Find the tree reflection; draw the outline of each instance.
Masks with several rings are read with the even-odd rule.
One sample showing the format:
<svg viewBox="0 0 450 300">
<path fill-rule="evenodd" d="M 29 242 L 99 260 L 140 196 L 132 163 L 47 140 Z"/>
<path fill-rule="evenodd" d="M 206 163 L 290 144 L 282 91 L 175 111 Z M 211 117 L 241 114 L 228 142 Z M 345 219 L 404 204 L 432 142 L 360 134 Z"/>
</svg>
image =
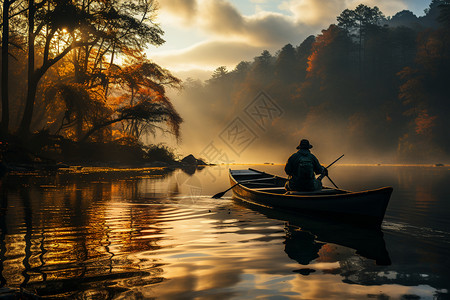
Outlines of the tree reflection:
<svg viewBox="0 0 450 300">
<path fill-rule="evenodd" d="M 104 173 L 92 174 L 55 174 L 51 176 L 7 176 L 3 178 L 0 193 L 0 287 L 31 289 L 41 296 L 83 298 L 150 298 L 158 296 L 169 298 L 183 296 L 187 298 L 247 296 L 289 295 L 300 294 L 308 299 L 340 295 L 372 296 L 413 294 L 426 288 L 428 295 L 443 293 L 448 284 L 446 275 L 448 249 L 445 238 L 416 235 L 432 232 L 410 226 L 403 233 L 384 226 L 384 231 L 363 229 L 319 219 L 262 209 L 249 208 L 229 199 L 213 200 L 203 195 L 212 195 L 209 191 L 191 201 L 181 201 L 189 193 L 189 188 L 204 184 L 210 177 L 190 176 L 181 171 L 169 176 L 134 175 L 114 176 Z M 421 204 L 414 198 L 400 199 L 390 207 L 391 219 L 400 203 L 404 215 L 407 203 Z M 405 190 L 410 191 L 407 180 L 401 180 Z M 432 206 L 423 206 L 427 213 Z M 443 182 L 435 176 L 436 184 Z M 423 198 L 429 204 L 437 203 Z"/>
<path fill-rule="evenodd" d="M 6 245 L 5 238 L 7 234 L 6 214 L 8 205 L 8 195 L 6 190 L 3 186 L 3 182 L 0 177 L 0 192 L 1 190 L 0 199 L 0 289 L 5 285 L 7 281 L 3 274 L 4 268 L 4 262 L 6 259 Z"/>
<path fill-rule="evenodd" d="M 134 205 L 132 200 L 140 197 L 141 179 L 130 179 L 126 176 L 123 180 L 109 179 L 100 174 L 96 181 L 90 183 L 83 180 L 82 176 L 70 179 L 57 176 L 41 178 L 27 176 L 18 178 L 11 176 L 4 178 L 2 184 L 0 215 L 0 287 L 6 286 L 36 291 L 40 296 L 53 295 L 67 296 L 101 294 L 112 296 L 135 286 L 152 284 L 163 281 L 161 263 L 143 260 L 132 254 L 159 249 L 163 231 L 160 216 L 164 211 L 160 206 Z M 8 210 L 8 197 L 14 198 L 19 209 Z M 18 219 L 8 224 L 7 216 Z M 8 227 L 12 227 L 14 232 L 8 232 Z"/>
</svg>

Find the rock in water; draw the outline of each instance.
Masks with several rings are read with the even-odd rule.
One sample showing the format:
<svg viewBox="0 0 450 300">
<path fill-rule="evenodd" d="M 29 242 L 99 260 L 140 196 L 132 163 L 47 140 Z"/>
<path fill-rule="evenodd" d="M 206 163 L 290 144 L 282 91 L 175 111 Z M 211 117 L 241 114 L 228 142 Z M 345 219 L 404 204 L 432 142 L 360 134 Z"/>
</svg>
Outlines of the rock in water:
<svg viewBox="0 0 450 300">
<path fill-rule="evenodd" d="M 183 164 L 190 165 L 197 165 L 197 159 L 191 154 L 187 155 L 189 156 L 184 157 L 181 161 Z"/>
</svg>

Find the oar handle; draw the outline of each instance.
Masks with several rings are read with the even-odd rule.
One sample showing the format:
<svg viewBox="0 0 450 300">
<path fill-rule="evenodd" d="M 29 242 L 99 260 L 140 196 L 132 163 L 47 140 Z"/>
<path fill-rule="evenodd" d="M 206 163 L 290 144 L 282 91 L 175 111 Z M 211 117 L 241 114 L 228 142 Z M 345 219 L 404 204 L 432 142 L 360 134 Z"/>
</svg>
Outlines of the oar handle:
<svg viewBox="0 0 450 300">
<path fill-rule="evenodd" d="M 218 198 L 222 197 L 225 193 L 233 188 L 238 185 L 244 183 L 257 181 L 268 180 L 277 178 L 277 176 L 271 176 L 273 177 L 263 178 L 255 179 L 245 180 L 238 182 L 226 190 L 220 193 L 215 194 L 212 198 Z"/>
<path fill-rule="evenodd" d="M 328 175 L 321 174 L 321 175 L 316 179 L 320 181 L 325 177 L 327 177 L 334 186 L 338 189 L 337 185 L 334 183 Z M 330 167 L 340 159 L 344 156 L 344 154 L 342 155 L 326 167 L 324 168 L 327 169 Z"/>
<path fill-rule="evenodd" d="M 267 180 L 272 179 L 274 179 L 278 176 L 274 176 L 265 178 L 254 179 L 244 180 L 237 183 L 235 185 L 248 182 L 259 181 Z"/>
<path fill-rule="evenodd" d="M 328 169 L 330 167 L 340 159 L 344 156 L 344 154 L 342 155 L 330 164 L 325 168 Z"/>
</svg>

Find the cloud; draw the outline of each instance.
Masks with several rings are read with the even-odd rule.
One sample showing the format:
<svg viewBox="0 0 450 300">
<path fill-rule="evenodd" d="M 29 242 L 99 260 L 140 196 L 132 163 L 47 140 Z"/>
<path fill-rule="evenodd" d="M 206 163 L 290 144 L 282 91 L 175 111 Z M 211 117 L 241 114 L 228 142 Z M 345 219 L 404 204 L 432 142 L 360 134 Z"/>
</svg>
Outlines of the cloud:
<svg viewBox="0 0 450 300">
<path fill-rule="evenodd" d="M 186 82 L 189 78 L 193 80 L 197 80 L 204 81 L 210 79 L 213 72 L 214 71 L 202 69 L 188 69 L 190 70 L 186 70 L 174 71 L 172 74 L 179 78 L 184 82 Z"/>
<path fill-rule="evenodd" d="M 386 16 L 393 15 L 400 11 L 408 8 L 407 3 L 403 0 L 329 0 L 325 1 L 321 0 L 291 0 L 285 1 L 278 8 L 291 12 L 294 16 L 297 22 L 309 25 L 327 27 L 328 25 L 336 22 L 336 18 L 344 9 L 353 9 L 360 4 L 363 4 L 372 7 L 377 6 Z"/>
<path fill-rule="evenodd" d="M 368 6 L 371 7 L 377 6 L 380 10 L 385 16 L 390 16 L 394 15 L 398 12 L 409 8 L 405 0 L 367 0 L 363 1 L 359 0 L 347 0 L 346 2 L 346 6 L 344 9 L 346 8 L 353 9 L 360 4 L 363 4 Z"/>
<path fill-rule="evenodd" d="M 161 11 L 164 16 L 168 14 L 180 20 L 184 23 L 192 22 L 197 16 L 198 9 L 198 5 L 197 0 L 164 0 L 160 6 Z"/>
<path fill-rule="evenodd" d="M 288 43 L 298 45 L 309 35 L 319 33 L 321 29 L 327 28 L 329 24 L 336 23 L 336 17 L 346 8 L 353 9 L 358 5 L 362 3 L 372 7 L 377 5 L 385 15 L 392 15 L 401 10 L 407 9 L 406 0 L 307 0 L 284 0 L 277 8 L 284 13 L 276 12 L 261 11 L 252 15 L 245 15 L 238 10 L 239 6 L 235 6 L 228 0 L 165 0 L 160 2 L 162 22 L 180 28 L 178 31 L 183 34 L 178 40 L 186 40 L 191 29 L 197 37 L 202 36 L 203 42 L 194 45 L 184 49 L 157 54 L 156 61 L 167 67 L 179 70 L 185 70 L 190 67 L 212 69 L 222 65 L 229 67 L 234 66 L 240 61 L 250 59 L 257 55 L 263 50 L 276 51 Z M 266 0 L 246 0 L 255 3 L 264 3 Z"/>
<path fill-rule="evenodd" d="M 279 47 L 296 39 L 300 36 L 308 36 L 311 32 L 311 28 L 303 24 L 299 24 L 294 18 L 280 13 L 268 12 L 262 12 L 249 16 L 245 16 L 240 13 L 237 8 L 227 1 L 223 0 L 190 0 L 189 5 L 184 4 L 179 7 L 175 4 L 182 0 L 168 0 L 168 2 L 162 2 L 161 7 L 163 12 L 175 15 L 176 18 L 183 18 L 182 23 L 192 27 L 199 28 L 215 39 L 222 38 L 233 41 L 250 42 L 259 46 L 272 47 L 276 45 Z"/>
<path fill-rule="evenodd" d="M 277 13 L 270 13 L 264 12 L 246 19 L 246 37 L 253 42 L 263 46 L 271 47 L 276 46 L 280 48 L 287 43 L 299 43 L 315 30 L 309 26 L 297 23 L 290 17 Z"/>
<path fill-rule="evenodd" d="M 191 69 L 198 69 L 202 68 L 207 69 L 213 69 L 223 65 L 231 69 L 241 60 L 251 59 L 260 53 L 263 49 L 257 46 L 254 46 L 244 42 L 219 41 L 215 40 L 197 44 L 189 48 L 185 49 L 167 52 L 163 54 L 157 54 L 152 56 L 152 59 L 156 62 L 170 69 L 178 71 Z"/>
<path fill-rule="evenodd" d="M 302 23 L 308 25 L 318 26 L 322 26 L 327 27 L 327 25 L 335 22 L 336 16 L 340 14 L 346 7 L 345 1 L 339 0 L 329 0 L 325 1 L 317 0 L 291 0 L 289 1 L 285 1 L 280 5 L 280 9 L 283 9 L 291 12 L 294 16 L 297 22 Z"/>
<path fill-rule="evenodd" d="M 292 16 L 287 16 L 280 13 L 268 12 L 262 12 L 249 16 L 245 16 L 239 12 L 235 6 L 224 0 L 191 0 L 178 7 L 177 4 L 182 0 L 168 0 L 160 3 L 166 18 L 172 20 L 181 18 L 180 22 L 190 27 L 194 30 L 201 30 L 205 35 L 205 40 L 190 47 L 173 51 L 167 51 L 157 54 L 152 54 L 152 58 L 158 63 L 175 71 L 200 68 L 212 70 L 222 65 L 232 68 L 242 60 L 250 60 L 260 54 L 262 50 L 276 51 L 288 43 L 299 44 L 309 35 L 316 31 L 312 28 L 296 22 Z"/>
<path fill-rule="evenodd" d="M 189 15 L 194 15 L 197 10 L 198 4 L 197 5 L 197 0 L 164 0 L 164 3 L 163 8 L 170 10 L 176 13 L 181 13 L 184 15 L 191 14 Z"/>
<path fill-rule="evenodd" d="M 260 45 L 270 45 L 274 43 L 287 42 L 286 39 L 301 34 L 306 36 L 327 27 L 331 24 L 336 22 L 336 17 L 346 8 L 353 9 L 361 3 L 372 7 L 377 5 L 385 15 L 393 15 L 399 11 L 409 8 L 405 0 L 285 0 L 278 6 L 286 14 L 265 11 L 249 16 L 244 16 L 233 4 L 225 0 L 163 0 L 160 5 L 163 13 L 182 20 L 183 25 L 198 28 L 213 36 L 237 40 L 249 40 Z M 255 1 L 261 3 L 265 1 Z"/>
<path fill-rule="evenodd" d="M 244 18 L 238 11 L 235 7 L 228 2 L 224 1 L 219 1 L 206 1 L 202 6 L 202 10 L 200 15 L 200 19 L 198 23 L 205 29 L 214 34 L 225 35 L 241 35 L 245 27 L 245 22 Z"/>
</svg>

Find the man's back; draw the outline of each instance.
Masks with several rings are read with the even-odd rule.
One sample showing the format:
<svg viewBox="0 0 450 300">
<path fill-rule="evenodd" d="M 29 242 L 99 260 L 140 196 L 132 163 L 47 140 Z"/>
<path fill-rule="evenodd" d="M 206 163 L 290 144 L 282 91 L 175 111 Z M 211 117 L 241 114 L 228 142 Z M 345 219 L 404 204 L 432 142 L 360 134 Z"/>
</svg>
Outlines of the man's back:
<svg viewBox="0 0 450 300">
<path fill-rule="evenodd" d="M 313 147 L 310 145 L 308 140 L 302 140 L 297 148 L 298 151 L 290 156 L 286 164 L 285 169 L 286 174 L 291 177 L 286 185 L 286 189 L 290 190 L 305 191 L 312 191 L 321 189 L 321 182 L 315 179 L 314 173 L 319 174 L 324 173 L 324 168 L 320 164 L 317 158 L 308 150 Z"/>
</svg>

